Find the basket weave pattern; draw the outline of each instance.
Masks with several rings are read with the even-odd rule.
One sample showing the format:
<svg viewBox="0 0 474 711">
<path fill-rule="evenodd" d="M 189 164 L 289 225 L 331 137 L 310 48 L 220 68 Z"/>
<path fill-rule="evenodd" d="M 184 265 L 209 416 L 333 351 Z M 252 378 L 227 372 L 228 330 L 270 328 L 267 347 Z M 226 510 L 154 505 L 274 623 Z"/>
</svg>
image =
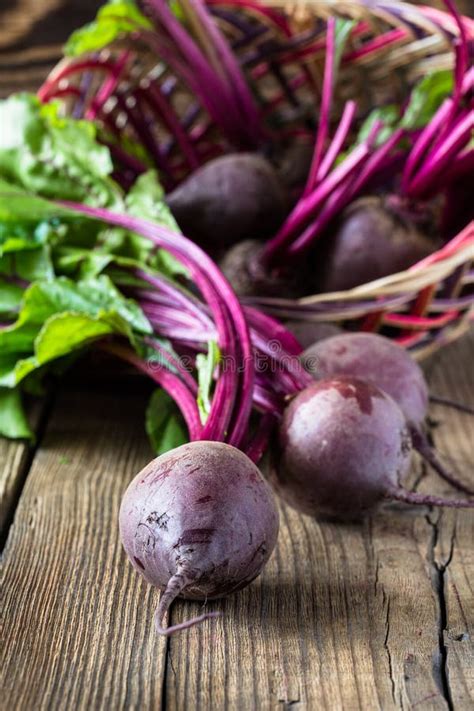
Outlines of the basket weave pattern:
<svg viewBox="0 0 474 711">
<path fill-rule="evenodd" d="M 268 141 L 284 141 L 296 136 L 314 136 L 314 122 L 320 100 L 325 51 L 325 22 L 331 14 L 353 19 L 357 23 L 345 48 L 335 94 L 333 113 L 336 118 L 347 99 L 355 99 L 361 117 L 375 106 L 394 101 L 403 102 L 409 86 L 432 70 L 453 67 L 453 42 L 459 31 L 452 17 L 429 7 L 416 7 L 400 2 L 307 0 L 291 3 L 280 0 L 208 0 L 208 5 L 238 59 L 257 102 Z M 39 94 L 44 101 L 59 96 L 73 115 L 96 119 L 103 127 L 116 162 L 129 171 L 130 184 L 144 163 L 158 167 L 166 190 L 171 188 L 202 163 L 226 151 L 252 147 L 231 138 L 217 126 L 204 105 L 198 99 L 187 81 L 147 46 L 139 47 L 122 42 L 99 55 L 104 74 L 88 72 L 87 58 L 65 59 L 55 69 Z M 473 304 L 474 222 L 440 250 L 410 269 L 345 292 L 318 295 L 297 300 L 260 299 L 258 304 L 281 318 L 304 317 L 314 321 L 337 321 L 361 330 L 383 331 L 422 357 L 460 335 L 467 327 Z M 145 155 L 134 158 L 124 148 L 124 140 L 135 139 L 139 128 Z M 474 21 L 464 19 L 467 35 L 474 38 Z"/>
</svg>

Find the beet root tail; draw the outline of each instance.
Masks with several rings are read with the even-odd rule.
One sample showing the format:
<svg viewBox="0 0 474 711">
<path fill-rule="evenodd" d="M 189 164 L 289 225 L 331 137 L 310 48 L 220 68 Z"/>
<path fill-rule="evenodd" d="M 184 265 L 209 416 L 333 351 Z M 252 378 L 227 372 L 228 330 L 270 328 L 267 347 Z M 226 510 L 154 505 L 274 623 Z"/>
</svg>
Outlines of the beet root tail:
<svg viewBox="0 0 474 711">
<path fill-rule="evenodd" d="M 207 619 L 215 618 L 220 616 L 221 612 L 213 612 L 205 613 L 201 615 L 184 622 L 166 627 L 163 626 L 164 616 L 169 610 L 172 603 L 179 595 L 182 591 L 191 581 L 183 570 L 178 570 L 178 572 L 170 578 L 166 588 L 161 595 L 159 604 L 155 614 L 155 624 L 156 630 L 160 635 L 169 636 L 176 632 L 184 630 L 201 623 Z"/>
<path fill-rule="evenodd" d="M 429 398 L 430 402 L 440 405 L 450 407 L 459 411 L 467 414 L 474 415 L 474 409 L 468 405 L 446 398 L 439 396 L 434 395 L 430 395 Z"/>
<path fill-rule="evenodd" d="M 459 480 L 455 475 L 448 471 L 441 461 L 433 448 L 429 443 L 425 434 L 418 429 L 412 428 L 411 432 L 413 445 L 420 455 L 438 474 L 442 478 L 458 490 L 468 495 L 474 495 L 474 487 L 471 487 Z"/>
<path fill-rule="evenodd" d="M 414 505 L 431 506 L 455 508 L 474 508 L 474 500 L 468 500 L 446 499 L 442 497 L 427 495 L 409 491 L 401 487 L 392 487 L 387 494 L 387 498 L 392 499 Z"/>
</svg>

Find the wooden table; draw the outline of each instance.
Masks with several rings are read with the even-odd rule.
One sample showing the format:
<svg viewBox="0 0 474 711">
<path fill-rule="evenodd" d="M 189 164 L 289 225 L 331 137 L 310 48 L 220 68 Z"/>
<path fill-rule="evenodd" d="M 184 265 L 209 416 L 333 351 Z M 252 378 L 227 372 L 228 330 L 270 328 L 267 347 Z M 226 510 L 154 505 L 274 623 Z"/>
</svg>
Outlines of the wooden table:
<svg viewBox="0 0 474 711">
<path fill-rule="evenodd" d="M 474 516 L 468 512 L 390 507 L 359 526 L 321 525 L 282 506 L 279 545 L 263 575 L 242 593 L 208 606 L 223 612 L 223 617 L 167 640 L 154 635 L 152 619 L 159 594 L 144 583 L 127 562 L 118 540 L 117 515 L 121 494 L 130 478 L 152 457 L 143 429 L 143 413 L 149 387 L 139 378 L 102 371 L 100 377 L 71 377 L 34 413 L 38 438 L 34 447 L 0 441 L 0 498 L 3 539 L 3 626 L 0 662 L 2 711 L 127 709 L 232 710 L 291 708 L 312 710 L 469 709 L 474 708 Z M 63 0 L 2 0 L 5 8 L 0 28 L 4 70 L 0 92 L 35 87 L 58 56 L 61 38 L 92 14 L 96 1 L 67 3 Z M 425 363 L 432 391 L 474 405 L 473 367 L 474 333 L 469 334 Z M 460 477 L 472 479 L 474 419 L 453 410 L 432 406 L 433 436 L 440 451 Z M 409 482 L 418 491 L 454 493 L 416 461 Z M 199 613 L 199 604 L 180 601 L 172 607 L 172 623 Z"/>
</svg>

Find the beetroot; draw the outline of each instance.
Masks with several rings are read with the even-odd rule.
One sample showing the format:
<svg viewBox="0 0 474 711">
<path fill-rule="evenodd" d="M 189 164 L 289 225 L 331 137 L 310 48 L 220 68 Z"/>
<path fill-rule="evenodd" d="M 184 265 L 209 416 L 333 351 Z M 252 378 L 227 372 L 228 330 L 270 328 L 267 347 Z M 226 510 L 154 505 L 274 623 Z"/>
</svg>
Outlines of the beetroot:
<svg viewBox="0 0 474 711">
<path fill-rule="evenodd" d="M 247 239 L 230 248 L 219 263 L 220 268 L 231 284 L 236 294 L 242 297 L 259 296 L 277 296 L 281 298 L 291 298 L 300 296 L 305 292 L 308 281 L 308 276 L 304 268 L 299 267 L 296 271 L 293 266 L 286 268 L 279 267 L 268 271 L 260 259 L 262 248 L 262 243 L 252 239 Z"/>
<path fill-rule="evenodd" d="M 162 628 L 163 618 L 175 597 L 199 600 L 219 598 L 243 588 L 258 576 L 273 551 L 278 534 L 278 514 L 270 488 L 257 468 L 243 452 L 227 444 L 207 441 L 195 441 L 164 454 L 152 461 L 132 481 L 124 495 L 120 511 L 120 529 L 123 545 L 134 567 L 150 583 L 163 591 L 156 615 L 157 630 L 161 634 L 169 634 L 180 629 L 185 629 L 213 615 L 208 613 L 178 625 Z"/>
<path fill-rule="evenodd" d="M 196 171 L 167 196 L 166 200 L 183 233 L 211 251 L 222 250 L 239 241 L 253 236 L 266 237 L 276 229 L 284 218 L 287 207 L 287 195 L 275 171 L 269 162 L 260 155 L 249 153 L 240 153 L 223 156 L 211 161 Z"/>
<path fill-rule="evenodd" d="M 322 250 L 316 250 L 317 267 L 315 277 L 315 285 L 318 291 L 327 292 L 346 290 L 382 277 L 404 270 L 433 252 L 437 245 L 418 228 L 413 221 L 401 211 L 395 209 L 386 198 L 371 196 L 356 200 L 344 211 Z"/>
<path fill-rule="evenodd" d="M 388 394 L 395 400 L 403 412 L 408 423 L 414 446 L 442 477 L 454 486 L 468 494 L 473 494 L 474 490 L 458 480 L 454 475 L 448 472 L 429 443 L 424 428 L 428 410 L 428 388 L 421 369 L 406 351 L 392 340 L 377 334 L 361 333 L 345 333 L 325 339 L 306 349 L 301 358 L 304 365 L 317 379 L 339 376 L 353 376 L 368 381 Z"/>
<path fill-rule="evenodd" d="M 369 333 L 342 333 L 319 341 L 305 350 L 301 357 L 303 363 L 313 374 L 316 379 L 323 379 L 340 375 L 356 377 L 367 381 L 386 392 L 397 402 L 409 424 L 419 428 L 425 422 L 428 406 L 428 388 L 420 367 L 404 349 L 391 340 L 381 335 Z"/>
<path fill-rule="evenodd" d="M 314 383 L 296 396 L 286 409 L 280 429 L 280 453 L 277 466 L 272 473 L 272 481 L 279 494 L 292 506 L 309 515 L 341 520 L 359 519 L 377 508 L 385 499 L 396 499 L 419 505 L 463 506 L 474 507 L 474 502 L 455 501 L 409 492 L 400 485 L 410 463 L 411 441 L 404 415 L 391 397 L 371 384 L 355 378 L 340 377 Z"/>
</svg>

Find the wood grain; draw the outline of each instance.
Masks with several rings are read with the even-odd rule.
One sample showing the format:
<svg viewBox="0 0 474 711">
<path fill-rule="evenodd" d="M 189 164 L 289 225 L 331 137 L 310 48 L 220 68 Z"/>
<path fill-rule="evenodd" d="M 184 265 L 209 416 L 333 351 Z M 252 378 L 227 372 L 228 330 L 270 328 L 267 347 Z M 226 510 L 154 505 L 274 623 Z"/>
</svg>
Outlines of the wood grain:
<svg viewBox="0 0 474 711">
<path fill-rule="evenodd" d="M 0 437 L 0 541 L 4 537 L 18 499 L 21 488 L 27 476 L 35 451 L 35 444 L 24 441 L 12 441 Z M 30 417 L 30 425 L 36 436 L 40 435 L 40 425 L 47 412 L 47 402 L 38 402 L 31 408 Z"/>
<path fill-rule="evenodd" d="M 102 3 L 100 0 L 2 0 L 0 4 L 0 98 L 16 91 L 36 91 L 44 80 L 47 74 L 61 58 L 63 44 L 73 30 L 91 20 Z"/>
<path fill-rule="evenodd" d="M 440 603 L 440 631 L 447 678 L 453 709 L 466 709 L 474 707 L 474 513 L 468 511 L 460 512 L 445 510 L 430 517 L 433 528 L 433 553 L 432 560 L 434 583 L 438 586 Z M 431 392 L 474 406 L 474 381 L 473 374 L 474 328 L 467 337 L 438 353 L 430 373 Z M 474 430 L 472 417 L 440 406 L 433 406 L 431 411 L 438 424 L 434 432 L 435 443 L 458 476 L 474 479 Z M 436 481 L 437 490 L 444 493 L 453 493 Z"/>
<path fill-rule="evenodd" d="M 262 577 L 245 591 L 211 606 L 225 614 L 167 642 L 155 636 L 151 622 L 158 594 L 142 582 L 125 559 L 117 536 L 117 510 L 125 484 L 151 457 L 143 431 L 145 394 L 140 383 L 129 389 L 97 382 L 88 388 L 75 384 L 62 391 L 22 491 L 4 554 L 2 570 L 3 620 L 0 667 L 2 711 L 37 709 L 179 709 L 299 709 L 337 711 L 472 709 L 474 705 L 474 546 L 474 515 L 466 512 L 388 509 L 360 527 L 319 524 L 282 506 L 279 545 Z M 0 11 L 0 96 L 21 89 L 35 90 L 59 57 L 61 45 L 73 28 L 91 19 L 100 3 L 96 0 L 2 0 Z M 427 365 L 433 392 L 474 404 L 473 363 L 474 335 L 445 349 Z M 431 411 L 440 423 L 434 432 L 437 445 L 461 476 L 472 476 L 474 430 L 472 418 L 438 406 Z M 25 445 L 0 443 L 0 504 L 15 500 L 29 466 Z M 420 491 L 452 493 L 442 482 L 415 466 L 411 481 Z M 196 614 L 200 605 L 178 601 L 170 616 L 175 623 Z"/>
<path fill-rule="evenodd" d="M 394 509 L 381 514 L 361 527 L 318 524 L 283 507 L 278 549 L 261 578 L 245 592 L 212 607 L 224 611 L 224 619 L 190 631 L 189 636 L 173 637 L 170 643 L 170 660 L 166 677 L 167 707 L 172 709 L 273 708 L 293 706 L 304 709 L 408 709 L 422 704 L 431 709 L 449 708 L 439 684 L 439 653 L 437 596 L 431 582 L 429 556 L 432 539 L 432 527 L 422 512 L 401 512 Z M 172 622 L 182 621 L 196 612 L 196 606 L 185 603 L 175 607 Z"/>
<path fill-rule="evenodd" d="M 151 457 L 143 426 L 144 392 L 129 392 L 116 386 L 112 391 L 99 386 L 96 392 L 86 395 L 80 391 L 67 391 L 61 395 L 42 445 L 37 453 L 20 500 L 4 554 L 1 585 L 4 591 L 2 644 L 0 652 L 1 710 L 24 709 L 84 709 L 157 708 L 160 699 L 167 642 L 154 636 L 152 618 L 158 595 L 139 578 L 125 559 L 118 537 L 117 514 L 121 495 L 128 481 Z"/>
<path fill-rule="evenodd" d="M 276 552 L 261 578 L 239 594 L 208 606 L 223 611 L 224 617 L 172 638 L 169 644 L 155 636 L 151 622 L 158 595 L 141 581 L 126 561 L 117 538 L 117 513 L 121 494 L 128 480 L 151 457 L 143 432 L 144 391 L 136 379 L 132 388 L 113 391 L 110 384 L 95 381 L 96 392 L 85 395 L 76 384 L 61 394 L 23 491 L 5 552 L 3 569 L 4 607 L 3 656 L 0 660 L 4 691 L 1 708 L 154 709 L 162 703 L 171 709 L 268 709 L 293 706 L 304 709 L 442 709 L 469 708 L 472 703 L 472 577 L 472 514 L 389 508 L 361 526 L 321 525 L 282 506 L 280 538 Z M 472 336 L 442 355 L 428 370 L 440 394 L 465 392 Z M 452 445 L 451 421 L 457 422 L 457 461 L 465 473 L 473 420 L 450 410 L 442 410 L 443 421 L 437 429 L 441 449 L 449 456 Z M 173 623 L 197 613 L 201 605 L 179 601 L 172 610 Z M 421 477 L 419 466 L 411 475 L 421 489 L 445 491 L 435 476 Z"/>
</svg>

